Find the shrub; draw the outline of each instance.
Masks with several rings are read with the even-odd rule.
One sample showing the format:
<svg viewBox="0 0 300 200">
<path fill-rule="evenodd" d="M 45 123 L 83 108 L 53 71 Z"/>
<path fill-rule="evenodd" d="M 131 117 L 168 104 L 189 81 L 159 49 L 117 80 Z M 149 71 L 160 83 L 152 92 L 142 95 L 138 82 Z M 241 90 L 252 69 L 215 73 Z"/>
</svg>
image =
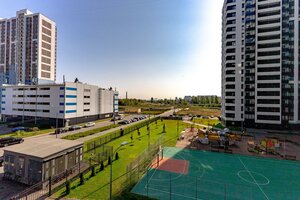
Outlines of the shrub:
<svg viewBox="0 0 300 200">
<path fill-rule="evenodd" d="M 91 177 L 95 176 L 95 167 L 93 165 L 91 168 Z"/>
<path fill-rule="evenodd" d="M 29 129 L 30 131 L 35 132 L 41 130 L 37 127 L 33 127 Z"/>
<path fill-rule="evenodd" d="M 67 195 L 70 194 L 70 182 L 68 181 L 66 181 L 66 193 Z"/>
<path fill-rule="evenodd" d="M 111 165 L 112 160 L 111 162 L 111 156 L 109 156 L 108 159 L 108 165 Z"/>
<path fill-rule="evenodd" d="M 81 171 L 80 176 L 80 185 L 83 185 L 84 183 L 84 175 Z"/>
<path fill-rule="evenodd" d="M 166 127 L 164 123 L 163 125 L 163 133 L 167 132 L 166 131 Z"/>
<path fill-rule="evenodd" d="M 102 160 L 100 164 L 100 169 L 98 170 L 103 171 L 104 169 L 104 164 Z"/>
</svg>

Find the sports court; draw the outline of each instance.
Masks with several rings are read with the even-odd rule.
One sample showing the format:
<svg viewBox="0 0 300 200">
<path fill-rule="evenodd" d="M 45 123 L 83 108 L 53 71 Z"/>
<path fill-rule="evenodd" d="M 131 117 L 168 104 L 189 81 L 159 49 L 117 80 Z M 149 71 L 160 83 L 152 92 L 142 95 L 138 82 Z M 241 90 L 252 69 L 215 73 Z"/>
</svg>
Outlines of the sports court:
<svg viewBox="0 0 300 200">
<path fill-rule="evenodd" d="M 163 159 L 159 161 L 159 166 L 156 162 L 143 177 L 139 183 L 132 189 L 132 192 L 138 194 L 152 198 L 159 199 L 173 199 L 180 200 L 184 199 L 213 200 L 221 199 L 232 200 L 244 200 L 248 199 L 259 200 L 284 200 L 300 200 L 300 163 L 295 161 L 279 160 L 255 157 L 210 152 L 193 150 L 170 147 L 165 147 L 163 151 Z"/>
</svg>

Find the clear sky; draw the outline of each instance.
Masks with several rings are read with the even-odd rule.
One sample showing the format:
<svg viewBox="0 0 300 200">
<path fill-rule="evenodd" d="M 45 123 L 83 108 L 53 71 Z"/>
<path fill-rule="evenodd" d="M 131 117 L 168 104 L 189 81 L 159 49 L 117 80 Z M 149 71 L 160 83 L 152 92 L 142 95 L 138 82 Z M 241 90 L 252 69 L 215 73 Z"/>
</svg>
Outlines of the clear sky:
<svg viewBox="0 0 300 200">
<path fill-rule="evenodd" d="M 1 0 L 0 17 L 5 18 L 15 16 L 16 11 L 26 8 L 34 12 L 40 12 L 56 22 L 58 30 L 57 78 L 60 83 L 64 74 L 67 81 L 73 81 L 77 76 L 80 81 L 98 85 L 105 88 L 112 87 L 120 91 L 120 96 L 124 97 L 127 90 L 129 98 L 167 98 L 182 97 L 186 95 L 203 95 L 207 94 L 220 95 L 221 91 L 221 11 L 223 0 Z"/>
</svg>

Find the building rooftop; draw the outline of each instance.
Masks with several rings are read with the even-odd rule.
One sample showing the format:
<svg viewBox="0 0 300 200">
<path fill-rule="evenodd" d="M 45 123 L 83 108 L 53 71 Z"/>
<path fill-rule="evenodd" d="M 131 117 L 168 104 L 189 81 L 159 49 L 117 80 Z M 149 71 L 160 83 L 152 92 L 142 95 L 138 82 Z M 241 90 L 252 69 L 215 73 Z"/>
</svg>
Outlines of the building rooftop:
<svg viewBox="0 0 300 200">
<path fill-rule="evenodd" d="M 81 142 L 68 140 L 52 138 L 52 137 L 41 137 L 37 138 L 31 139 L 26 139 L 23 143 L 3 148 L 5 154 L 6 151 L 26 155 L 32 156 L 37 158 L 44 159 L 54 156 L 56 157 L 59 153 L 63 154 L 70 149 L 81 146 L 84 144 Z"/>
</svg>

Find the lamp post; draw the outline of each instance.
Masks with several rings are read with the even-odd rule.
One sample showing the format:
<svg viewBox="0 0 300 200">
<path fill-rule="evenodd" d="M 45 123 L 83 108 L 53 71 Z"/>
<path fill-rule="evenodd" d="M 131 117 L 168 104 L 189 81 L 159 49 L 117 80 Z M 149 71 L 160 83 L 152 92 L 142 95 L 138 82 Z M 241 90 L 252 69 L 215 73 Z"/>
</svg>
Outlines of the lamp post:
<svg viewBox="0 0 300 200">
<path fill-rule="evenodd" d="M 56 112 L 56 120 L 55 133 L 57 139 L 58 137 L 58 129 L 57 131 L 58 127 L 58 112 L 55 108 L 54 110 L 55 107 L 52 105 L 49 106 L 53 108 L 53 110 L 57 111 Z"/>
<path fill-rule="evenodd" d="M 112 166 L 112 162 L 113 164 L 112 160 L 112 156 L 111 158 L 110 171 L 110 198 L 108 199 L 112 200 L 112 172 L 113 174 Z M 128 143 L 129 142 L 126 141 L 122 142 L 118 148 L 114 151 L 112 155 L 115 156 L 115 155 L 119 149 L 123 146 L 127 145 Z"/>
</svg>

